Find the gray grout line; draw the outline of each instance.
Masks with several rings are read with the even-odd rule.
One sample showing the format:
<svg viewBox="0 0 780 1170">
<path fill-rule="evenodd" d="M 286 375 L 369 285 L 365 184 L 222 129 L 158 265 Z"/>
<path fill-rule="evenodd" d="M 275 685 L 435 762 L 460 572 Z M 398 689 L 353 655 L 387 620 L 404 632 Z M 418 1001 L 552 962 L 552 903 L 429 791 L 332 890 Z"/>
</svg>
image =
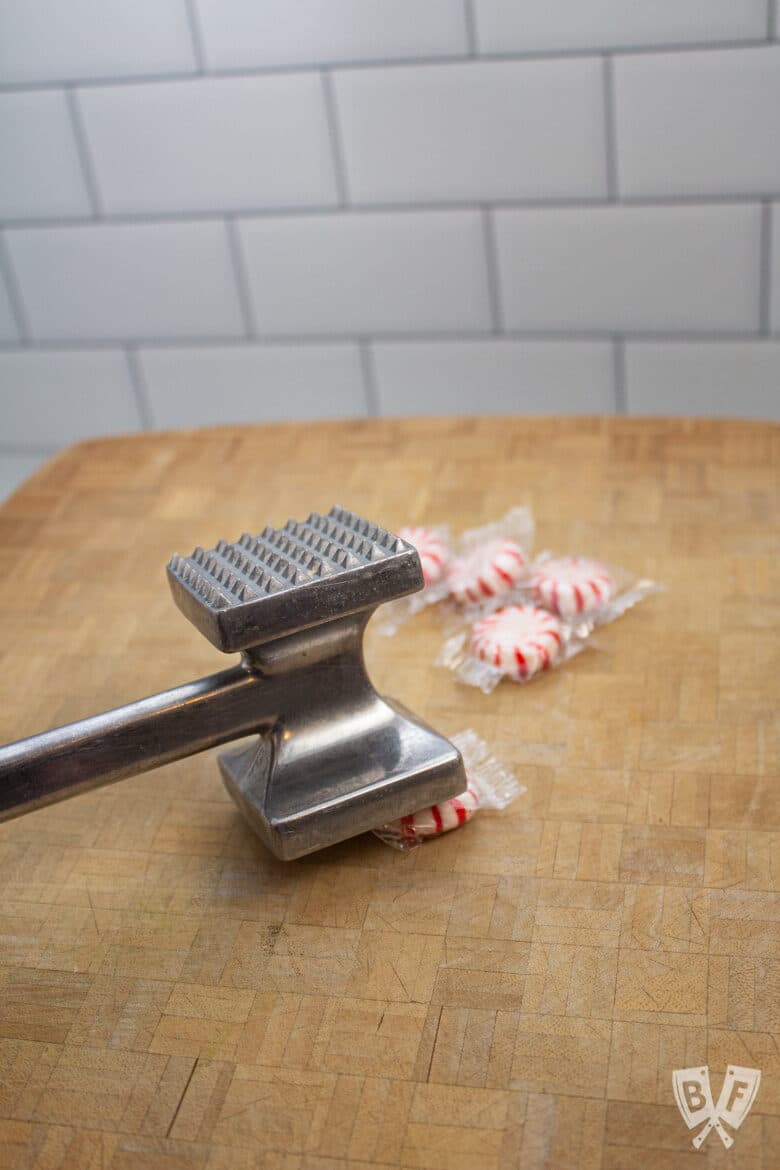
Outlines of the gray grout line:
<svg viewBox="0 0 780 1170">
<path fill-rule="evenodd" d="M 233 270 L 241 314 L 247 340 L 257 336 L 257 331 L 251 294 L 242 249 L 235 218 L 229 215 L 225 220 L 225 227 L 229 254 Z"/>
<path fill-rule="evenodd" d="M 488 61 L 504 61 L 547 60 L 589 57 L 596 57 L 606 52 L 628 56 L 646 56 L 656 54 L 664 54 L 766 47 L 765 37 L 751 37 L 741 39 L 735 38 L 720 40 L 700 40 L 688 42 L 661 42 L 645 45 L 619 44 L 595 47 L 546 49 L 480 53 L 480 59 Z M 359 67 L 364 63 L 356 62 L 354 66 Z"/>
<path fill-rule="evenodd" d="M 761 215 L 760 242 L 760 277 L 759 300 L 759 330 L 762 335 L 767 336 L 771 333 L 772 265 L 772 205 L 768 200 L 762 204 Z"/>
<path fill-rule="evenodd" d="M 464 8 L 464 18 L 467 40 L 467 44 L 470 58 L 479 58 L 477 22 L 476 17 L 476 13 L 473 0 L 463 0 Z"/>
<path fill-rule="evenodd" d="M 379 417 L 381 413 L 373 350 L 369 339 L 362 338 L 359 342 L 359 353 L 366 403 L 368 417 Z"/>
<path fill-rule="evenodd" d="M 20 455 L 23 456 L 40 456 L 44 457 L 53 455 L 60 449 L 59 445 L 54 444 L 18 443 L 10 443 L 0 442 L 0 457 Z"/>
<path fill-rule="evenodd" d="M 608 55 L 603 58 L 602 66 L 603 82 L 605 153 L 606 178 L 608 198 L 612 201 L 618 200 L 619 186 L 618 178 L 617 125 L 613 58 Z"/>
<path fill-rule="evenodd" d="M 615 414 L 627 414 L 627 386 L 626 367 L 625 338 L 616 335 L 613 339 L 613 367 L 615 402 Z"/>
<path fill-rule="evenodd" d="M 193 211 L 117 213 L 101 215 L 100 225 L 124 226 L 137 224 L 162 225 L 169 223 L 208 223 L 223 219 L 227 213 L 234 219 L 290 219 L 315 216 L 332 217 L 348 210 L 351 215 L 440 213 L 445 214 L 475 212 L 488 205 L 492 210 L 534 211 L 539 210 L 586 210 L 613 206 L 615 201 L 607 197 L 586 198 L 574 196 L 570 198 L 554 197 L 547 198 L 486 200 L 476 197 L 470 201 L 442 201 L 351 203 L 346 207 L 330 204 L 315 204 L 293 207 L 247 208 Z M 755 206 L 766 200 L 776 199 L 780 192 L 758 191 L 750 194 L 741 193 L 664 196 L 625 196 L 619 199 L 620 206 L 640 208 L 694 208 L 702 206 Z M 94 218 L 82 216 L 68 216 L 31 219 L 12 218 L 0 223 L 0 227 L 12 231 L 58 228 L 66 229 L 95 225 Z"/>
<path fill-rule="evenodd" d="M 102 203 L 99 186 L 81 110 L 76 91 L 72 85 L 65 88 L 65 97 L 70 116 L 78 156 L 84 181 L 92 211 L 93 219 L 102 216 Z"/>
<path fill-rule="evenodd" d="M 196 8 L 196 0 L 185 0 L 185 6 L 195 60 L 199 74 L 205 74 L 207 69 L 205 49 L 199 17 Z"/>
<path fill-rule="evenodd" d="M 200 80 L 200 76 L 192 69 L 136 74 L 116 74 L 100 77 L 62 77 L 54 79 L 0 83 L 0 94 L 7 93 L 60 90 L 69 87 L 89 89 L 98 88 L 111 88 L 180 81 L 191 81 Z"/>
<path fill-rule="evenodd" d="M 504 323 L 498 255 L 495 233 L 495 224 L 490 208 L 484 207 L 482 211 L 483 241 L 484 245 L 490 313 L 494 334 L 501 334 L 504 330 Z"/>
<path fill-rule="evenodd" d="M 147 431 L 154 429 L 155 423 L 146 381 L 137 350 L 136 345 L 127 345 L 125 349 L 125 356 L 135 400 L 143 429 Z"/>
<path fill-rule="evenodd" d="M 770 42 L 775 40 L 777 36 L 777 25 L 776 27 L 777 13 L 776 6 L 773 0 L 768 0 L 767 33 L 767 38 Z"/>
<path fill-rule="evenodd" d="M 399 344 L 421 342 L 464 344 L 471 342 L 519 343 L 524 342 L 612 344 L 617 336 L 625 343 L 686 344 L 749 343 L 753 344 L 780 343 L 780 331 L 766 335 L 740 330 L 691 331 L 635 330 L 620 334 L 606 330 L 576 330 L 552 327 L 548 329 L 507 329 L 497 334 L 488 329 L 433 330 L 429 329 L 379 332 L 370 335 L 351 333 L 322 333 L 261 334 L 254 337 L 215 335 L 151 337 L 45 339 L 27 344 L 19 342 L 0 343 L 0 354 L 24 354 L 114 350 L 124 352 L 130 345 L 138 350 L 175 348 L 202 349 L 208 348 L 317 347 L 369 344 Z"/>
<path fill-rule="evenodd" d="M 19 282 L 15 270 L 4 232 L 0 229 L 0 281 L 4 282 L 20 341 L 29 345 L 31 341 L 31 330 Z"/>
<path fill-rule="evenodd" d="M 0 92 L 28 91 L 32 89 L 49 89 L 72 85 L 87 87 L 109 87 L 155 82 L 264 76 L 285 73 L 318 73 L 324 67 L 330 70 L 364 70 L 468 63 L 471 59 L 464 52 L 390 58 L 380 57 L 357 60 L 336 60 L 326 63 L 314 62 L 212 69 L 202 75 L 189 70 L 168 71 L 140 74 L 87 78 L 60 78 L 0 84 Z M 599 58 L 606 51 L 613 55 L 632 56 L 759 48 L 767 48 L 767 37 L 763 36 L 738 39 L 665 43 L 646 45 L 617 45 L 605 47 L 572 48 L 480 53 L 478 59 L 486 63 L 591 58 Z"/>
<path fill-rule="evenodd" d="M 335 92 L 332 75 L 329 70 L 323 70 L 321 76 L 324 105 L 331 150 L 331 155 L 335 179 L 338 202 L 341 208 L 346 207 L 349 203 L 348 177 Z"/>
</svg>

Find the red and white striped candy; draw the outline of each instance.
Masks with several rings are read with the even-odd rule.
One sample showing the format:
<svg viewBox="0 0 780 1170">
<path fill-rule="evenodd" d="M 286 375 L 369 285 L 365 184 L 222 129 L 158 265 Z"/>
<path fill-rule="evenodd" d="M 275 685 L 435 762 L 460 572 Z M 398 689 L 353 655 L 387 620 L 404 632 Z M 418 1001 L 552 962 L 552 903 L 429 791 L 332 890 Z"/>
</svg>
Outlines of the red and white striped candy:
<svg viewBox="0 0 780 1170">
<path fill-rule="evenodd" d="M 524 553 L 516 543 L 508 539 L 498 539 L 490 542 L 454 562 L 449 575 L 450 590 L 456 601 L 462 604 L 478 602 L 490 597 L 499 596 L 511 590 L 524 575 L 527 563 Z"/>
<path fill-rule="evenodd" d="M 471 647 L 475 657 L 494 666 L 507 676 L 519 681 L 529 678 L 552 664 L 560 654 L 563 644 L 562 631 L 559 621 L 545 610 L 529 605 L 518 605 L 503 608 L 478 621 L 473 628 Z"/>
<path fill-rule="evenodd" d="M 547 608 L 567 619 L 592 612 L 610 599 L 616 589 L 608 568 L 598 561 L 578 557 L 562 557 L 541 562 L 532 572 L 531 579 L 535 599 Z"/>
<path fill-rule="evenodd" d="M 479 795 L 469 780 L 467 790 L 458 796 L 403 817 L 384 827 L 384 832 L 394 834 L 408 841 L 442 834 L 458 827 L 471 819 L 479 807 Z"/>
<path fill-rule="evenodd" d="M 450 557 L 450 551 L 444 539 L 431 529 L 411 526 L 399 529 L 397 535 L 416 549 L 420 557 L 425 586 L 429 585 L 441 579 Z"/>
</svg>

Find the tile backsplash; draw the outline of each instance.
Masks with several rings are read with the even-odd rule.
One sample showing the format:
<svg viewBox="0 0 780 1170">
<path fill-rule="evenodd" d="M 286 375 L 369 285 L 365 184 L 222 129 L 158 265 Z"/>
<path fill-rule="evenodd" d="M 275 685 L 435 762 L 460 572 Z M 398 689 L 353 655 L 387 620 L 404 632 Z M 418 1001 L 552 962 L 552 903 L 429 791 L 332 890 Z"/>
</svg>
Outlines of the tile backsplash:
<svg viewBox="0 0 780 1170">
<path fill-rule="evenodd" d="M 62 444 L 88 436 L 154 427 L 386 414 L 509 412 L 636 412 L 780 419 L 780 49 L 775 0 L 451 0 L 51 0 L 0 0 L 0 498 Z"/>
</svg>

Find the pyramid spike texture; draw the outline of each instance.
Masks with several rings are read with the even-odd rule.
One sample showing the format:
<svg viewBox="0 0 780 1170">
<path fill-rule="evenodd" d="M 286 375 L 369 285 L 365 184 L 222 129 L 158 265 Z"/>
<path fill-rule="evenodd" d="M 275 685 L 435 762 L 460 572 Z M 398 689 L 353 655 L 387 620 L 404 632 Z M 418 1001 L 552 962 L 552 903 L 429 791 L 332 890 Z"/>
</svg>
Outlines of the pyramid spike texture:
<svg viewBox="0 0 780 1170">
<path fill-rule="evenodd" d="M 267 525 L 257 536 L 244 532 L 235 543 L 220 539 L 214 548 L 208 550 L 198 546 L 189 557 L 174 554 L 168 569 L 201 604 L 214 611 L 254 603 L 263 598 L 368 566 L 404 551 L 405 545 L 393 534 L 340 506 L 334 506 L 326 516 L 314 512 L 304 521 L 289 520 L 280 530 Z"/>
</svg>

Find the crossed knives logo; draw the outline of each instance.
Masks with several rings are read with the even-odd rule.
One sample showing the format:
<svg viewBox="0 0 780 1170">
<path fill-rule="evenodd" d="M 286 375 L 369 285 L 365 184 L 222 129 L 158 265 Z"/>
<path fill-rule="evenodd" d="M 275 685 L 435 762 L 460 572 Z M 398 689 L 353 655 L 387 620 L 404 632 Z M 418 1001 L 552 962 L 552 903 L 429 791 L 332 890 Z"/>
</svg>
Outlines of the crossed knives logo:
<svg viewBox="0 0 780 1170">
<path fill-rule="evenodd" d="M 675 1100 L 688 1129 L 694 1129 L 706 1122 L 699 1133 L 694 1136 L 692 1143 L 696 1150 L 700 1148 L 714 1127 L 725 1147 L 730 1149 L 734 1140 L 722 1123 L 726 1122 L 733 1130 L 738 1130 L 748 1114 L 757 1095 L 762 1073 L 757 1069 L 729 1065 L 726 1073 L 717 1104 L 713 1105 L 708 1066 L 674 1070 L 672 1076 Z"/>
</svg>

